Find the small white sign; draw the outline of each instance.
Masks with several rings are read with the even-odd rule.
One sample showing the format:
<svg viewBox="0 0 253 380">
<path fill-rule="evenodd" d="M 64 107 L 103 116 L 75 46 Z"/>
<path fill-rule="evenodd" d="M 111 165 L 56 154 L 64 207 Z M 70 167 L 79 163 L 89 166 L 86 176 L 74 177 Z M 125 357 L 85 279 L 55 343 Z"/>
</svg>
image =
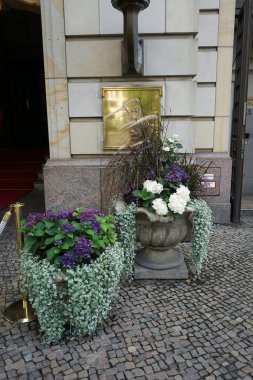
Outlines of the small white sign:
<svg viewBox="0 0 253 380">
<path fill-rule="evenodd" d="M 205 173 L 203 177 L 204 177 L 205 180 L 214 180 L 214 174 L 212 173 Z"/>
</svg>

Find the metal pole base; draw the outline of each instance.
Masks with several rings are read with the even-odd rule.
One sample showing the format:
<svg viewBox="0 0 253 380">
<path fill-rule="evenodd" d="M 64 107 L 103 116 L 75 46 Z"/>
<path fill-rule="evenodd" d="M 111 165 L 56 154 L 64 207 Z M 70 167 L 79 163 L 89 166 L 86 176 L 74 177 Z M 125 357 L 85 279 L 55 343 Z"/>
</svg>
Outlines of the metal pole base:
<svg viewBox="0 0 253 380">
<path fill-rule="evenodd" d="M 4 311 L 4 318 L 10 322 L 25 323 L 27 323 L 36 320 L 36 318 L 34 314 L 34 310 L 31 306 L 28 300 L 21 299 L 9 305 Z"/>
</svg>

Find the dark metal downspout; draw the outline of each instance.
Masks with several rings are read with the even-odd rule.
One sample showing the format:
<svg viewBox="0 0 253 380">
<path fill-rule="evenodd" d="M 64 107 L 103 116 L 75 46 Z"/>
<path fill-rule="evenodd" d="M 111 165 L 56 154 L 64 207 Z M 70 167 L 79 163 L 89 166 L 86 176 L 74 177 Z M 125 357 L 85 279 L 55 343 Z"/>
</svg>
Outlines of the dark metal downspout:
<svg viewBox="0 0 253 380">
<path fill-rule="evenodd" d="M 138 18 L 139 12 L 143 10 L 149 6 L 150 0 L 111 0 L 113 7 L 123 12 L 124 18 L 124 30 L 123 53 L 123 75 L 128 76 L 134 76 L 143 75 L 144 68 L 143 59 L 143 41 L 139 39 L 138 30 Z"/>
</svg>

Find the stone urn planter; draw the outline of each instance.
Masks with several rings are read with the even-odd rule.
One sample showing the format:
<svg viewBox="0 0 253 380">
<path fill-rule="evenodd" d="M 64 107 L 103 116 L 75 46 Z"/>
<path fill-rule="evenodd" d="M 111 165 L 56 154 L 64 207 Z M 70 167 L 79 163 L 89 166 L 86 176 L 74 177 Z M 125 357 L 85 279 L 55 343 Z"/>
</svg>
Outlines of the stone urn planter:
<svg viewBox="0 0 253 380">
<path fill-rule="evenodd" d="M 137 208 L 136 213 L 136 238 L 143 248 L 137 251 L 135 259 L 135 279 L 188 279 L 188 271 L 184 259 L 183 253 L 176 247 L 178 243 L 185 241 L 189 241 L 193 227 L 192 209 L 185 211 L 182 216 L 177 219 L 170 217 L 159 216 L 150 212 L 144 208 Z"/>
</svg>

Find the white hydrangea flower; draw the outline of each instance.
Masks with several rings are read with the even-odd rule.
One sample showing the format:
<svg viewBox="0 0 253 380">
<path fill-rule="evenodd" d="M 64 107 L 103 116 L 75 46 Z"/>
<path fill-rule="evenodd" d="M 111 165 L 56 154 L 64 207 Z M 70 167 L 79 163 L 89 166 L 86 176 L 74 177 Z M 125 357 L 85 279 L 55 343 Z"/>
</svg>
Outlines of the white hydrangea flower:
<svg viewBox="0 0 253 380">
<path fill-rule="evenodd" d="M 176 193 L 182 198 L 186 201 L 186 203 L 190 201 L 190 191 L 186 186 L 182 185 L 181 184 L 179 188 L 178 188 Z"/>
<path fill-rule="evenodd" d="M 168 142 L 173 143 L 174 143 L 174 139 L 170 138 L 168 138 Z"/>
<path fill-rule="evenodd" d="M 166 151 L 170 151 L 172 149 L 169 147 L 163 147 L 163 150 Z"/>
<path fill-rule="evenodd" d="M 177 213 L 181 215 L 185 210 L 187 202 L 181 197 L 176 193 L 175 193 L 170 196 L 170 197 L 168 205 L 169 209 L 175 213 Z"/>
<path fill-rule="evenodd" d="M 163 185 L 159 183 L 157 183 L 156 189 L 156 193 L 159 194 L 163 191 Z"/>
<path fill-rule="evenodd" d="M 147 189 L 147 191 L 152 192 L 154 194 L 159 194 L 161 193 L 163 189 L 163 185 L 155 181 L 150 180 L 146 180 L 143 185 L 143 187 Z"/>
<path fill-rule="evenodd" d="M 163 199 L 159 198 L 157 198 L 152 202 L 152 206 L 156 212 L 157 215 L 163 216 L 167 215 L 168 211 L 168 209 L 166 203 Z"/>
</svg>

